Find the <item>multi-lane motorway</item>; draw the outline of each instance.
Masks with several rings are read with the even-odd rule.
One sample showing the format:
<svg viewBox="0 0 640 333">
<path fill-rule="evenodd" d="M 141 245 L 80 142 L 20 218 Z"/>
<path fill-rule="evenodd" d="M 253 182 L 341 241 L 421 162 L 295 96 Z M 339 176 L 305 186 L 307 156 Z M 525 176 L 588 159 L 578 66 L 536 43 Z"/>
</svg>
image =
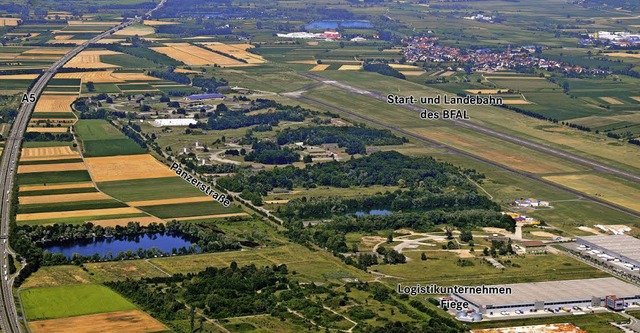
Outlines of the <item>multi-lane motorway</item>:
<svg viewBox="0 0 640 333">
<path fill-rule="evenodd" d="M 17 313 L 12 290 L 14 277 L 8 274 L 8 254 L 14 254 L 10 247 L 10 242 L 8 241 L 11 197 L 11 191 L 13 187 L 22 138 L 25 132 L 31 114 L 36 103 L 22 103 L 5 145 L 4 153 L 0 162 L 0 199 L 2 204 L 0 215 L 0 251 L 2 255 L 0 259 L 0 265 L 2 272 L 0 280 L 0 295 L 3 309 L 0 313 L 0 327 L 4 333 L 18 333 L 23 332 Z M 75 48 L 55 63 L 40 76 L 28 93 L 32 94 L 38 98 L 49 81 L 60 68 L 71 59 L 91 44 L 97 42 L 101 39 L 112 34 L 118 30 L 141 21 L 144 17 L 136 17 L 96 36 Z M 157 6 L 145 14 L 146 17 L 163 6 L 167 0 L 162 0 Z"/>
</svg>

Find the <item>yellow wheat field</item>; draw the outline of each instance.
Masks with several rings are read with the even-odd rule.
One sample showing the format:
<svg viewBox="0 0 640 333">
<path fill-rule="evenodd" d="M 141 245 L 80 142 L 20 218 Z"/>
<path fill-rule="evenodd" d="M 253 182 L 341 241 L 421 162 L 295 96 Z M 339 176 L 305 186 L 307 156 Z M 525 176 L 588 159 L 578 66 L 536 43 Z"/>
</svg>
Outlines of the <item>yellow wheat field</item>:
<svg viewBox="0 0 640 333">
<path fill-rule="evenodd" d="M 29 328 L 32 333 L 65 333 L 88 332 L 116 332 L 139 333 L 165 332 L 170 330 L 166 326 L 154 318 L 140 310 L 123 311 L 95 314 L 64 318 L 41 320 L 29 322 Z"/>
<path fill-rule="evenodd" d="M 175 70 L 174 68 L 174 72 L 178 73 L 187 74 L 198 74 L 202 72 L 198 71 L 192 70 L 180 68 L 176 68 Z"/>
<path fill-rule="evenodd" d="M 59 55 L 63 55 L 67 53 L 72 49 L 69 48 L 35 48 L 37 49 L 33 49 L 25 51 L 21 54 L 42 54 Z"/>
<path fill-rule="evenodd" d="M 144 20 L 143 23 L 145 25 L 154 26 L 167 25 L 171 25 L 180 24 L 177 22 L 172 22 L 153 20 Z"/>
<path fill-rule="evenodd" d="M 64 133 L 68 132 L 68 128 L 66 127 L 28 127 L 26 132 L 46 133 Z"/>
<path fill-rule="evenodd" d="M 210 49 L 228 54 L 237 58 L 242 59 L 246 61 L 250 64 L 257 64 L 264 63 L 267 61 L 265 59 L 258 55 L 245 51 L 255 46 L 248 44 L 225 44 L 217 42 L 205 42 L 200 44 Z"/>
<path fill-rule="evenodd" d="M 70 105 L 77 99 L 77 95 L 42 95 L 39 99 L 35 107 L 34 113 L 43 112 L 63 112 L 61 113 L 73 112 Z"/>
<path fill-rule="evenodd" d="M 331 65 L 323 64 L 319 64 L 321 65 L 317 65 L 310 69 L 310 71 L 323 71 L 327 69 Z"/>
<path fill-rule="evenodd" d="M 18 24 L 21 20 L 20 18 L 0 18 L 0 26 L 17 26 Z"/>
<path fill-rule="evenodd" d="M 620 101 L 615 98 L 611 97 L 600 97 L 598 98 L 608 103 L 614 105 L 619 105 L 624 104 L 624 103 Z"/>
<path fill-rule="evenodd" d="M 421 70 L 423 69 L 417 66 L 402 64 L 389 64 L 389 66 L 395 69 L 400 69 L 417 70 Z"/>
<path fill-rule="evenodd" d="M 0 54 L 0 59 L 5 60 L 10 60 L 15 59 L 18 55 L 19 57 L 20 53 L 2 53 L 4 54 Z"/>
<path fill-rule="evenodd" d="M 126 226 L 130 222 L 138 222 L 141 226 L 146 226 L 154 222 L 157 223 L 164 223 L 165 221 L 161 219 L 155 217 L 149 216 L 143 216 L 139 217 L 119 218 L 112 219 L 108 219 L 92 220 L 91 222 L 96 225 L 99 225 L 105 227 L 109 226 L 113 227 L 118 226 Z"/>
<path fill-rule="evenodd" d="M 629 97 L 632 99 L 636 101 L 640 102 L 640 97 Z"/>
<path fill-rule="evenodd" d="M 150 35 L 155 33 L 155 29 L 153 27 L 149 26 L 129 26 L 125 28 L 114 33 L 114 35 L 123 36 L 136 36 L 134 35 L 143 36 Z"/>
<path fill-rule="evenodd" d="M 533 104 L 530 102 L 525 100 L 517 99 L 513 99 L 509 100 L 507 99 L 503 99 L 503 104 L 514 105 L 520 105 Z"/>
<path fill-rule="evenodd" d="M 166 221 L 170 221 L 174 219 L 182 221 L 193 220 L 203 219 L 216 218 L 222 218 L 238 216 L 247 216 L 250 214 L 246 213 L 229 213 L 225 214 L 220 214 L 210 215 L 198 216 L 182 217 L 178 217 L 167 219 L 166 220 Z"/>
<path fill-rule="evenodd" d="M 101 62 L 100 55 L 112 55 L 121 54 L 123 53 L 107 50 L 86 50 L 81 52 L 76 56 L 69 61 L 64 67 L 69 68 L 108 68 L 121 67 L 119 66 L 105 63 Z"/>
<path fill-rule="evenodd" d="M 32 80 L 37 78 L 38 76 L 38 74 L 14 74 L 12 75 L 0 75 L 0 80 Z"/>
<path fill-rule="evenodd" d="M 106 70 L 104 71 L 74 72 L 75 73 L 59 73 L 55 75 L 55 78 L 70 79 L 80 79 L 84 82 L 105 83 L 121 83 L 127 81 L 156 81 L 161 79 L 141 73 L 114 73 L 113 70 Z"/>
<path fill-rule="evenodd" d="M 58 40 L 54 40 L 56 39 L 47 41 L 47 44 L 69 44 L 80 45 L 87 41 L 86 39 L 78 39 Z"/>
<path fill-rule="evenodd" d="M 16 221 L 25 221 L 38 220 L 62 218 L 80 217 L 118 215 L 143 213 L 139 210 L 132 207 L 125 207 L 121 208 L 96 209 L 92 210 L 82 210 L 70 211 L 54 212 L 34 213 L 16 214 Z"/>
<path fill-rule="evenodd" d="M 223 67 L 247 65 L 241 62 L 204 49 L 197 46 L 186 43 L 166 43 L 164 47 L 152 47 L 153 50 L 166 55 L 174 59 L 182 62 L 188 65 L 207 65 L 216 64 Z"/>
<path fill-rule="evenodd" d="M 183 203 L 204 202 L 209 201 L 213 202 L 214 201 L 211 197 L 207 196 L 197 196 L 199 197 L 177 198 L 167 199 L 153 200 L 137 201 L 127 202 L 127 205 L 135 207 L 148 206 L 161 205 L 176 204 Z"/>
<path fill-rule="evenodd" d="M 63 73 L 57 73 L 54 78 L 67 79 L 80 79 L 84 82 L 105 83 L 120 83 L 125 81 L 123 80 L 112 76 L 113 72 L 111 69 L 106 71 L 97 71 L 85 72 Z"/>
<path fill-rule="evenodd" d="M 63 163 L 45 164 L 23 165 L 18 166 L 18 173 L 25 173 L 46 172 L 65 171 L 86 170 L 85 164 L 81 162 L 76 162 L 72 163 Z"/>
<path fill-rule="evenodd" d="M 343 65 L 337 70 L 361 70 L 362 68 L 362 66 L 360 65 Z"/>
<path fill-rule="evenodd" d="M 20 204 L 39 204 L 46 203 L 69 202 L 110 199 L 112 198 L 101 192 L 92 192 L 90 193 L 59 194 L 55 195 L 29 196 L 22 196 L 18 199 Z"/>
<path fill-rule="evenodd" d="M 425 72 L 423 71 L 400 71 L 400 73 L 406 76 L 419 76 L 425 74 Z"/>
<path fill-rule="evenodd" d="M 23 148 L 21 154 L 21 161 L 28 161 L 41 160 L 52 159 L 75 158 L 80 158 L 80 154 L 76 151 L 71 150 L 70 146 L 58 146 L 56 147 L 49 147 L 27 148 Z"/>
<path fill-rule="evenodd" d="M 68 40 L 73 38 L 73 35 L 57 35 L 53 37 L 55 38 L 53 39 L 58 40 Z"/>
<path fill-rule="evenodd" d="M 619 57 L 638 58 L 640 58 L 640 54 L 632 54 L 620 52 L 617 52 L 613 53 L 605 53 L 604 55 L 608 56 Z"/>
<path fill-rule="evenodd" d="M 143 73 L 118 73 L 116 72 L 111 75 L 112 77 L 123 80 L 128 81 L 156 81 L 161 79 L 151 76 L 147 75 Z"/>
<path fill-rule="evenodd" d="M 440 74 L 439 76 L 446 77 L 450 76 L 456 73 L 453 71 L 447 71 L 445 72 Z"/>
<path fill-rule="evenodd" d="M 86 188 L 90 188 L 94 187 L 93 183 L 89 182 L 82 183 L 65 184 L 49 185 L 22 185 L 19 187 L 19 191 L 30 191 L 51 190 L 65 189 Z"/>
<path fill-rule="evenodd" d="M 598 198 L 618 205 L 630 209 L 640 212 L 640 190 L 631 186 L 624 185 L 624 180 L 615 181 L 601 176 L 589 174 L 580 174 L 582 175 L 548 176 L 543 178 L 567 187 L 592 195 L 598 196 Z"/>
<path fill-rule="evenodd" d="M 140 155 L 114 156 L 87 158 L 85 160 L 88 166 L 94 181 L 99 182 L 122 180 L 139 179 L 168 177 L 177 175 L 163 164 L 149 154 L 142 154 Z"/>
</svg>

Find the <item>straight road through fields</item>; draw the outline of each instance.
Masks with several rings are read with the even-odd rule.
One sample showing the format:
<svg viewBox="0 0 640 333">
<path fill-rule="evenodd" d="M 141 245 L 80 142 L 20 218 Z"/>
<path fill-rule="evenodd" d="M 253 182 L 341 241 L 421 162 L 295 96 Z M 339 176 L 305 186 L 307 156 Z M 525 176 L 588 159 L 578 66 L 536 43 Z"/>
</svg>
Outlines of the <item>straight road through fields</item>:
<svg viewBox="0 0 640 333">
<path fill-rule="evenodd" d="M 24 134 L 35 103 L 23 103 L 19 109 L 5 146 L 0 165 L 0 179 L 2 183 L 0 187 L 0 199 L 2 203 L 0 217 L 0 250 L 2 254 L 0 258 L 0 264 L 3 273 L 0 279 L 0 296 L 3 308 L 0 312 L 0 327 L 4 333 L 22 333 L 23 329 L 18 317 L 13 295 L 13 284 L 16 274 L 9 276 L 8 271 L 8 254 L 15 255 L 8 243 L 11 197 L 11 192 L 14 185 L 15 173 L 19 156 L 22 138 Z M 135 17 L 135 18 L 110 29 L 85 42 L 72 50 L 57 61 L 39 77 L 28 93 L 35 95 L 37 101 L 49 81 L 62 66 L 92 43 L 96 43 L 101 39 L 112 34 L 117 31 L 128 26 L 141 21 L 144 17 Z M 157 6 L 143 16 L 148 16 L 164 5 L 167 0 L 162 0 Z"/>
</svg>

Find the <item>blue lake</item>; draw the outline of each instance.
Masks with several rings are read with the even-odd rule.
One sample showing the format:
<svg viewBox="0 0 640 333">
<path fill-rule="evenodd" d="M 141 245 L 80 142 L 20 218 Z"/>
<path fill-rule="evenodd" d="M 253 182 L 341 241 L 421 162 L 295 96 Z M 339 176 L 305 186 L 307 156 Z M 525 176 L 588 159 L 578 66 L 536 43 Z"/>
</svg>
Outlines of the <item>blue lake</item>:
<svg viewBox="0 0 640 333">
<path fill-rule="evenodd" d="M 145 234 L 137 236 L 131 236 L 113 237 L 97 239 L 93 241 L 79 241 L 74 243 L 54 245 L 43 247 L 43 250 L 47 250 L 52 253 L 61 253 L 70 259 L 75 252 L 84 256 L 91 256 L 97 253 L 101 256 L 107 255 L 110 251 L 114 257 L 120 252 L 124 252 L 129 250 L 136 252 L 138 248 L 147 249 L 154 247 L 163 252 L 170 253 L 173 248 L 177 249 L 183 247 L 189 249 L 192 244 L 187 238 L 167 233 L 159 233 L 155 234 Z"/>
<path fill-rule="evenodd" d="M 365 21 L 316 21 L 304 27 L 307 29 L 328 29 L 349 28 L 371 28 L 373 27 L 369 22 Z"/>
<path fill-rule="evenodd" d="M 381 215 L 383 216 L 390 215 L 394 212 L 388 210 L 382 209 L 383 210 L 373 209 L 368 212 L 358 211 L 352 214 L 361 217 L 359 216 L 374 215 Z"/>
</svg>

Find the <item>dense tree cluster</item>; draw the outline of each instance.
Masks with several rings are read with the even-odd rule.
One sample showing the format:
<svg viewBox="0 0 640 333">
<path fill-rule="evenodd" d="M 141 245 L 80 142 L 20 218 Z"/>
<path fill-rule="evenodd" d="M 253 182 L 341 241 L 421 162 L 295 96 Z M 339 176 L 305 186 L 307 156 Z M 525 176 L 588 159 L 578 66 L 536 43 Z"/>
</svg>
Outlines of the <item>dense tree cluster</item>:
<svg viewBox="0 0 640 333">
<path fill-rule="evenodd" d="M 303 142 L 308 145 L 318 145 L 328 143 L 336 143 L 340 147 L 346 147 L 347 154 L 366 154 L 366 145 L 372 145 L 376 146 L 385 145 L 400 145 L 408 141 L 406 138 L 401 138 L 396 136 L 388 130 L 369 128 L 362 126 L 353 127 L 351 126 L 340 127 L 326 126 L 315 126 L 313 127 L 305 127 L 293 129 L 287 128 L 280 132 L 277 137 L 278 143 L 282 145 L 297 142 Z"/>
<path fill-rule="evenodd" d="M 164 278 L 154 278 L 147 281 L 142 280 L 137 282 L 131 281 L 110 282 L 105 284 L 141 306 L 155 317 L 162 319 L 175 319 L 177 310 L 184 309 L 183 305 L 176 300 L 176 294 L 189 306 L 204 310 L 205 315 L 215 318 L 221 318 L 270 313 L 278 301 L 275 291 L 289 289 L 286 265 L 257 268 L 254 264 L 240 267 L 233 261 L 229 267 L 220 269 L 211 266 L 200 273 L 187 275 L 179 274 Z M 170 290 L 164 291 L 157 289 L 149 288 L 148 282 L 168 284 Z M 175 283 L 181 283 L 180 288 Z"/>
<path fill-rule="evenodd" d="M 252 151 L 245 155 L 245 161 L 262 163 L 263 164 L 289 164 L 300 161 L 300 157 L 299 153 L 289 148 L 282 148 L 276 143 L 268 141 L 261 141 L 253 144 L 252 147 Z"/>
<path fill-rule="evenodd" d="M 209 118 L 208 122 L 205 124 L 204 129 L 220 130 L 241 128 L 256 125 L 267 125 L 274 126 L 278 125 L 280 121 L 291 121 L 300 122 L 305 120 L 305 118 L 311 115 L 311 111 L 299 107 L 293 107 L 279 108 L 273 112 L 254 114 L 250 115 L 244 112 L 232 111 L 224 112 L 224 116 L 218 116 L 218 112 Z"/>
<path fill-rule="evenodd" d="M 319 218 L 326 218 L 336 215 L 343 215 L 357 211 L 366 211 L 384 208 L 397 212 L 428 211 L 438 209 L 444 211 L 458 211 L 470 209 L 485 209 L 498 210 L 498 206 L 487 197 L 474 192 L 444 193 L 434 193 L 422 190 L 413 190 L 405 191 L 397 190 L 397 191 L 363 197 L 342 197 L 338 196 L 303 198 L 290 200 L 287 204 L 277 210 L 280 216 L 300 219 Z"/>
<path fill-rule="evenodd" d="M 405 79 L 405 75 L 401 73 L 387 64 L 381 63 L 375 63 L 365 62 L 363 65 L 363 69 L 366 71 L 375 72 L 383 75 L 390 76 L 402 79 Z"/>
<path fill-rule="evenodd" d="M 174 72 L 174 68 L 170 68 L 167 70 L 162 70 L 158 69 L 152 70 L 147 72 L 148 75 L 163 79 L 164 80 L 172 81 L 183 84 L 188 85 L 192 82 L 186 74 Z"/>
<path fill-rule="evenodd" d="M 405 156 L 397 152 L 378 152 L 362 158 L 339 162 L 330 162 L 308 166 L 303 169 L 291 166 L 253 173 L 249 171 L 242 170 L 233 176 L 219 179 L 219 184 L 228 189 L 235 192 L 240 192 L 245 189 L 265 195 L 275 188 L 293 189 L 295 187 L 304 187 L 311 188 L 319 186 L 330 186 L 342 188 L 347 188 L 353 186 L 370 186 L 374 185 L 395 186 L 404 186 L 410 188 L 422 188 L 433 193 L 441 193 L 445 187 L 457 187 L 464 190 L 475 191 L 475 187 L 468 180 L 459 169 L 450 164 L 437 161 L 430 157 L 418 158 Z"/>
<path fill-rule="evenodd" d="M 73 135 L 70 133 L 47 133 L 31 132 L 27 132 L 24 136 L 24 141 L 57 141 L 68 142 L 73 141 Z"/>
</svg>

